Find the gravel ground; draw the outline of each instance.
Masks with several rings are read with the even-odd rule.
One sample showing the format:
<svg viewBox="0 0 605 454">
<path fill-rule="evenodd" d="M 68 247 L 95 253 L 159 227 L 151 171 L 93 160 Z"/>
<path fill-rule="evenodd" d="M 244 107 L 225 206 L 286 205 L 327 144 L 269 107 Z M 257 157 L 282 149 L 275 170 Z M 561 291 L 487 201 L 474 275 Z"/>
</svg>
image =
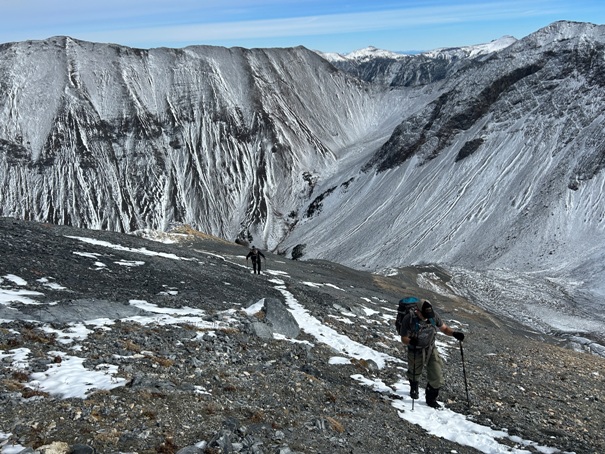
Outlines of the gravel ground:
<svg viewBox="0 0 605 454">
<path fill-rule="evenodd" d="M 0 354 L 19 348 L 31 349 L 31 359 L 26 369 L 19 369 L 6 359 L 0 362 L 0 433 L 11 434 L 9 441 L 28 448 L 25 452 L 172 453 L 216 452 L 269 453 L 474 453 L 479 451 L 432 435 L 416 425 L 401 419 L 393 405 L 394 395 L 376 392 L 350 378 L 357 373 L 392 386 L 403 377 L 404 369 L 391 364 L 379 370 L 372 362 L 354 361 L 347 365 L 329 365 L 335 352 L 301 329 L 296 343 L 260 336 L 258 326 L 263 323 L 263 313 L 250 314 L 242 310 L 264 298 L 284 300 L 271 278 L 288 274 L 287 289 L 313 316 L 356 341 L 393 356 L 404 358 L 404 350 L 394 335 L 394 327 L 386 323 L 345 323 L 342 312 L 363 313 L 363 302 L 372 300 L 376 320 L 392 315 L 399 297 L 412 294 L 431 299 L 448 324 L 460 326 L 467 334 L 464 349 L 471 406 L 467 401 L 460 357 L 450 354 L 446 367 L 447 383 L 439 397 L 447 407 L 474 421 L 565 452 L 605 453 L 604 359 L 560 347 L 556 340 L 529 332 L 512 320 L 500 320 L 460 298 L 432 294 L 415 286 L 418 270 L 401 270 L 397 276 L 377 276 L 322 261 L 299 262 L 268 254 L 266 265 L 271 274 L 252 275 L 244 258 L 248 248 L 199 235 L 183 236 L 179 243 L 165 244 L 130 235 L 0 219 L 0 289 L 12 288 L 5 276 L 16 275 L 28 282 L 27 289 L 44 293 L 35 300 L 55 305 L 0 305 L 0 320 L 18 308 L 23 319 L 0 323 Z M 87 338 L 76 343 L 88 369 L 104 363 L 118 364 L 118 376 L 127 380 L 127 385 L 89 394 L 86 398 L 59 398 L 26 386 L 32 373 L 46 370 L 53 361 L 53 351 L 66 349 L 59 338 L 42 329 L 43 324 L 61 330 L 75 316 L 87 321 L 94 315 L 124 314 L 129 300 L 143 300 L 161 307 L 187 307 L 205 310 L 204 319 L 217 327 L 211 330 L 187 323 L 164 325 L 119 320 L 108 329 L 93 328 Z M 84 242 L 75 237 L 87 237 L 125 247 L 121 250 Z M 40 281 L 49 277 L 64 288 L 52 288 Z M 166 254 L 142 256 L 141 249 Z M 328 283 L 332 285 L 310 286 L 304 282 Z M 126 267 L 125 261 L 145 263 Z M 205 441 L 203 448 L 193 446 Z"/>
</svg>

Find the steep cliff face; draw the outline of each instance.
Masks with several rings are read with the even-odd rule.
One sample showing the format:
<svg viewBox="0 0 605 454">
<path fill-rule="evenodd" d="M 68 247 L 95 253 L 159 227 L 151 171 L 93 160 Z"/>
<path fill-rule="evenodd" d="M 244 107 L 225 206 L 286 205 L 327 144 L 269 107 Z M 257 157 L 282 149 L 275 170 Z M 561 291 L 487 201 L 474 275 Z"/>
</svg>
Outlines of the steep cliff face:
<svg viewBox="0 0 605 454">
<path fill-rule="evenodd" d="M 206 232 L 229 239 L 242 238 L 268 249 L 305 258 L 322 258 L 370 270 L 427 262 L 470 268 L 511 270 L 544 275 L 577 294 L 605 296 L 601 277 L 605 269 L 605 156 L 605 27 L 560 21 L 520 40 L 509 39 L 478 48 L 452 49 L 401 59 L 377 54 L 345 69 L 367 80 L 356 79 L 306 48 L 253 50 L 206 47 L 141 50 L 60 38 L 0 45 L 0 215 L 127 232 L 142 228 L 163 229 L 173 222 L 184 222 Z"/>
<path fill-rule="evenodd" d="M 319 205 L 281 247 L 286 249 L 304 244 L 307 257 L 318 257 L 376 270 L 412 263 L 441 263 L 469 268 L 509 269 L 518 272 L 541 273 L 555 279 L 567 280 L 567 289 L 589 288 L 600 299 L 605 293 L 600 279 L 604 270 L 605 211 L 604 188 L 605 118 L 605 27 L 586 24 L 556 23 L 456 72 L 446 79 L 414 90 L 432 96 L 432 100 L 407 116 L 357 174 L 350 173 L 317 189 Z"/>
<path fill-rule="evenodd" d="M 382 110 L 386 95 L 340 73 L 315 54 L 302 48 L 262 50 L 231 49 L 201 46 L 182 49 L 141 50 L 112 45 L 87 43 L 59 36 L 45 41 L 5 44 L 0 49 L 0 211 L 1 215 L 93 228 L 130 231 L 142 228 L 164 229 L 172 222 L 186 222 L 201 230 L 233 240 L 238 236 L 271 246 L 286 234 L 297 218 L 293 215 L 312 190 L 316 181 L 332 170 L 343 150 L 375 132 L 380 123 L 392 121 Z"/>
</svg>

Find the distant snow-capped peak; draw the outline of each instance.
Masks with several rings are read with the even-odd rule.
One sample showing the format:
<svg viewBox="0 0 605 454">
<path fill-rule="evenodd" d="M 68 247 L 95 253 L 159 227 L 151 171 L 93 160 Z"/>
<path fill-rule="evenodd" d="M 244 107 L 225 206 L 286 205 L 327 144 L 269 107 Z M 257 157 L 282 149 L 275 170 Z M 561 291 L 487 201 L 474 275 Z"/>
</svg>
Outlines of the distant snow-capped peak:
<svg viewBox="0 0 605 454">
<path fill-rule="evenodd" d="M 449 54 L 460 54 L 467 57 L 475 57 L 499 51 L 517 42 L 516 38 L 507 35 L 488 43 L 462 47 L 444 48 L 440 48 L 422 53 L 420 54 L 432 58 L 437 58 Z M 377 48 L 373 46 L 370 46 L 345 54 L 316 51 L 320 56 L 332 62 L 338 62 L 353 61 L 359 63 L 379 58 L 397 60 L 409 58 L 414 55 L 385 50 Z"/>
<path fill-rule="evenodd" d="M 517 42 L 517 39 L 512 36 L 507 35 L 488 43 L 469 46 L 450 48 L 441 48 L 426 52 L 421 55 L 423 55 L 434 58 L 438 57 L 444 54 L 455 53 L 461 53 L 468 57 L 476 57 L 481 55 L 485 55 L 502 50 Z"/>
<path fill-rule="evenodd" d="M 350 53 L 346 54 L 346 58 L 361 61 L 379 58 L 398 59 L 410 57 L 407 55 L 377 48 L 372 46 L 368 46 L 368 47 L 354 51 Z"/>
<path fill-rule="evenodd" d="M 351 61 L 362 62 L 378 58 L 392 59 L 396 60 L 399 59 L 408 58 L 410 55 L 395 52 L 376 48 L 373 46 L 368 46 L 368 47 L 351 52 L 346 54 L 332 53 L 316 52 L 329 61 Z"/>
</svg>

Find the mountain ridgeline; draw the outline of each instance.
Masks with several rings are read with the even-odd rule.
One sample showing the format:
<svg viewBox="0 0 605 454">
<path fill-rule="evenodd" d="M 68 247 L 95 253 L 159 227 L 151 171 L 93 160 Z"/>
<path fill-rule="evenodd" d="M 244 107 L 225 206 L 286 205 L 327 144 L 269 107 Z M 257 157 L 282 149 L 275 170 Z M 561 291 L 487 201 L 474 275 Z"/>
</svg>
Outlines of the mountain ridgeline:
<svg viewBox="0 0 605 454">
<path fill-rule="evenodd" d="M 250 50 L 200 46 L 191 48 L 142 50 L 113 45 L 82 42 L 64 36 L 41 41 L 6 44 L 0 48 L 0 131 L 2 190 L 0 209 L 5 216 L 126 232 L 143 228 L 164 229 L 172 222 L 185 222 L 201 230 L 228 238 L 250 236 L 260 243 L 281 240 L 296 217 L 290 213 L 305 204 L 322 172 L 336 161 L 338 150 L 355 143 L 381 120 L 382 93 L 338 71 L 314 53 L 303 48 L 283 50 Z"/>
<path fill-rule="evenodd" d="M 302 48 L 250 49 L 197 46 L 180 49 L 138 49 L 59 38 L 0 45 L 0 215 L 32 220 L 127 232 L 145 228 L 165 230 L 173 223 L 185 223 L 215 236 L 252 242 L 272 251 L 310 258 L 321 258 L 371 270 L 428 262 L 471 268 L 505 268 L 525 272 L 548 272 L 550 277 L 583 280 L 582 292 L 603 296 L 600 280 L 605 256 L 605 204 L 603 200 L 605 149 L 605 26 L 559 21 L 524 38 L 499 45 L 440 50 L 414 56 L 332 57 Z"/>
</svg>

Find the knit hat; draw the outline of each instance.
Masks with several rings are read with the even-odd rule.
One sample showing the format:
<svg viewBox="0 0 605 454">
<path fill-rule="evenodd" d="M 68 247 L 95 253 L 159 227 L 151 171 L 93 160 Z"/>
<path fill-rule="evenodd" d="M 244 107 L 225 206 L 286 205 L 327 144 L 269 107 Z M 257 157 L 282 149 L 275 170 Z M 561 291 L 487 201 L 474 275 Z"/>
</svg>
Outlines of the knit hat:
<svg viewBox="0 0 605 454">
<path fill-rule="evenodd" d="M 417 307 L 424 317 L 428 319 L 436 317 L 435 316 L 432 305 L 429 300 L 423 299 L 417 303 Z"/>
</svg>

